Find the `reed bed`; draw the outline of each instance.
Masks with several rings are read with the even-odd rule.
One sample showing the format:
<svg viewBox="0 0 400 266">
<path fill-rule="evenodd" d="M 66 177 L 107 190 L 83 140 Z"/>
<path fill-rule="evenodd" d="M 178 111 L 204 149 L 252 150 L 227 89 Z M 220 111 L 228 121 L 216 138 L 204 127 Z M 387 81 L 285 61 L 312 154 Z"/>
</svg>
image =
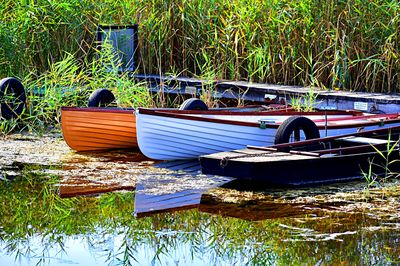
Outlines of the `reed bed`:
<svg viewBox="0 0 400 266">
<path fill-rule="evenodd" d="M 5 0 L 0 11 L 0 70 L 1 76 L 12 76 L 24 77 L 32 73 L 40 75 L 65 56 L 66 51 L 79 61 L 89 61 L 94 59 L 96 44 L 94 39 L 96 26 L 100 24 L 110 25 L 139 24 L 140 59 L 138 71 L 142 73 L 159 73 L 201 77 L 212 72 L 214 78 L 286 84 L 308 85 L 331 89 L 392 93 L 400 91 L 400 3 L 396 0 L 330 0 L 326 1 L 294 0 L 217 0 L 184 0 L 180 1 L 164 0 L 109 1 L 105 0 L 92 1 L 20 0 Z"/>
<path fill-rule="evenodd" d="M 118 69 L 121 65 L 113 59 L 117 57 L 111 47 L 103 46 L 101 51 L 97 51 L 96 60 L 89 62 L 84 62 L 77 60 L 75 56 L 71 54 L 65 54 L 61 60 L 55 63 L 50 65 L 48 70 L 39 75 L 35 75 L 32 73 L 24 77 L 23 84 L 27 84 L 25 88 L 28 100 L 25 108 L 19 116 L 10 120 L 0 119 L 0 134 L 6 135 L 15 131 L 27 131 L 41 134 L 53 130 L 60 130 L 59 125 L 62 106 L 87 106 L 89 95 L 98 88 L 106 88 L 114 94 L 117 100 L 110 105 L 126 108 L 143 106 L 145 107 L 154 106 L 153 97 L 145 84 L 137 83 L 126 73 L 119 73 Z"/>
</svg>

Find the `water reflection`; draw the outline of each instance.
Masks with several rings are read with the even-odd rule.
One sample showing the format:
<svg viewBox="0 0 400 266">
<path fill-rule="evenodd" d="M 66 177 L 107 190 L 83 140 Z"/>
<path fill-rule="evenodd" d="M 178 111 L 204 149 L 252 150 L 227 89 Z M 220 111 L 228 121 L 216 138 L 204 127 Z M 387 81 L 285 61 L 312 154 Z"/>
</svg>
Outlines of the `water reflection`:
<svg viewBox="0 0 400 266">
<path fill-rule="evenodd" d="M 112 151 L 114 152 L 92 153 L 82 153 L 78 154 L 72 153 L 65 157 L 62 168 L 51 172 L 61 177 L 60 184 L 60 188 L 59 192 L 61 197 L 70 197 L 82 195 L 90 195 L 114 191 L 125 190 L 134 190 L 136 186 L 137 176 L 143 172 L 146 167 L 153 164 L 153 161 L 147 161 L 147 158 L 137 151 Z"/>
<path fill-rule="evenodd" d="M 199 161 L 195 160 L 183 160 L 179 161 L 159 162 L 154 164 L 152 169 L 145 175 L 140 177 L 137 184 L 135 196 L 135 216 L 140 217 L 162 212 L 184 210 L 198 207 L 200 203 L 203 194 L 212 188 L 218 187 L 232 180 L 231 178 L 212 176 L 208 176 L 201 174 Z"/>
<path fill-rule="evenodd" d="M 61 265 L 70 264 L 93 265 L 275 265 L 324 264 L 391 265 L 400 263 L 399 239 L 400 235 L 400 185 L 394 181 L 377 190 L 364 191 L 365 184 L 361 182 L 345 183 L 319 187 L 290 189 L 261 187 L 252 188 L 221 178 L 201 175 L 193 162 L 186 162 L 185 166 L 149 161 L 134 152 L 94 154 L 76 154 L 54 147 L 53 152 L 59 151 L 58 159 L 37 155 L 30 157 L 19 150 L 21 157 L 8 153 L 9 157 L 0 154 L 0 169 L 3 177 L 13 172 L 14 179 L 3 178 L 0 182 L 0 265 Z M 161 206 L 166 198 L 178 204 Z M 112 188 L 113 192 L 103 193 L 106 188 Z"/>
</svg>

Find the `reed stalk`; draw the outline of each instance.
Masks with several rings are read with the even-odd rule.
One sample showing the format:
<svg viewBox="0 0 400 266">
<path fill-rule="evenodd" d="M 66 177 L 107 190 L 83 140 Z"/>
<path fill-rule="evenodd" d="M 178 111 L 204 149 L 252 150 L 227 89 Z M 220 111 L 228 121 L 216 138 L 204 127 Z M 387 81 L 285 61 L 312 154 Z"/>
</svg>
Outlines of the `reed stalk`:
<svg viewBox="0 0 400 266">
<path fill-rule="evenodd" d="M 399 139 L 393 140 L 392 136 L 389 133 L 387 141 L 386 147 L 387 148 L 383 151 L 379 149 L 372 145 L 377 155 L 378 159 L 381 159 L 382 163 L 380 164 L 375 163 L 373 159 L 369 162 L 369 167 L 367 171 L 362 170 L 362 174 L 367 184 L 367 192 L 370 187 L 377 185 L 382 184 L 389 178 L 398 178 L 400 174 L 396 171 L 393 170 L 400 161 L 399 159 L 392 159 L 398 157 L 394 154 L 399 152 Z M 379 173 L 376 172 L 379 171 Z"/>
</svg>

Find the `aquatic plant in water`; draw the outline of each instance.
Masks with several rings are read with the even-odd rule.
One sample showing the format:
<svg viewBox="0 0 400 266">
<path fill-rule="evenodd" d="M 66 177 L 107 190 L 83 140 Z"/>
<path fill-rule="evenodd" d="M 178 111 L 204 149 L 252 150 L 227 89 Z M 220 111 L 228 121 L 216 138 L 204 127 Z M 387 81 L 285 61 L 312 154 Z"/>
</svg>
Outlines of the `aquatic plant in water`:
<svg viewBox="0 0 400 266">
<path fill-rule="evenodd" d="M 387 140 L 386 149 L 385 151 L 380 150 L 371 144 L 377 154 L 384 162 L 381 164 L 374 163 L 374 158 L 369 163 L 369 167 L 367 170 L 361 169 L 363 177 L 367 183 L 367 189 L 378 184 L 383 183 L 389 178 L 397 178 L 400 174 L 400 173 L 391 170 L 393 165 L 400 163 L 400 159 L 391 159 L 395 153 L 399 153 L 399 142 L 400 140 L 392 141 L 390 133 Z M 378 171 L 382 174 L 377 173 Z"/>
</svg>

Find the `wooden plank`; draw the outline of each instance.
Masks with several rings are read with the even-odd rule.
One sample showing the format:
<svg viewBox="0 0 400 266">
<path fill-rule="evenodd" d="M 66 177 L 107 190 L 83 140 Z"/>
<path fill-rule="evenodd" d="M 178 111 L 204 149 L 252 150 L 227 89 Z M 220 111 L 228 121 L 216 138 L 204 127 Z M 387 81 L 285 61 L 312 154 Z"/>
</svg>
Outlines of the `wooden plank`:
<svg viewBox="0 0 400 266">
<path fill-rule="evenodd" d="M 293 154 L 285 152 L 266 152 L 262 150 L 252 150 L 257 152 L 248 153 L 242 152 L 244 153 L 232 152 L 224 152 L 202 156 L 208 159 L 220 161 L 223 163 L 224 159 L 227 164 L 230 161 L 252 162 L 256 163 L 260 162 L 288 160 L 297 160 L 310 159 L 308 158 L 319 156 L 319 154 L 311 154 L 303 153 L 299 152 L 298 154 Z M 242 151 L 247 151 L 250 149 L 239 150 Z"/>
<path fill-rule="evenodd" d="M 388 142 L 388 140 L 382 139 L 373 138 L 365 137 L 361 137 L 352 136 L 348 137 L 338 138 L 338 140 L 355 143 L 369 144 L 373 145 L 382 144 L 387 144 Z M 394 143 L 394 141 L 390 141 L 390 143 Z"/>
<path fill-rule="evenodd" d="M 305 151 L 291 150 L 290 153 L 293 154 L 302 155 L 306 155 L 311 156 L 318 157 L 322 154 L 313 152 Z"/>
<path fill-rule="evenodd" d="M 240 81 L 216 80 L 212 82 L 220 99 L 242 99 L 246 101 L 266 102 L 266 94 L 271 95 L 277 95 L 276 99 L 284 99 L 289 103 L 294 96 L 310 93 L 310 87 L 269 84 Z M 317 96 L 318 107 L 321 108 L 327 107 L 344 110 L 348 110 L 355 109 L 355 102 L 360 102 L 367 103 L 368 111 L 375 109 L 379 106 L 379 110 L 387 113 L 400 112 L 400 95 L 377 93 L 338 91 L 334 90 L 326 90 L 313 87 L 313 91 Z M 135 74 L 134 77 L 136 81 L 146 81 L 151 92 L 159 92 L 161 88 L 167 93 L 171 95 L 193 95 L 193 90 L 189 93 L 184 89 L 188 86 L 196 88 L 196 96 L 200 95 L 202 87 L 210 82 L 205 80 L 183 77 L 178 77 L 143 74 Z M 169 84 L 169 86 L 160 86 L 160 84 Z"/>
<path fill-rule="evenodd" d="M 386 143 L 381 143 L 383 144 L 369 145 L 371 144 L 366 145 L 362 145 L 346 147 L 343 147 L 331 149 L 312 151 L 321 155 L 324 154 L 336 153 L 341 154 L 353 154 L 369 152 L 376 152 L 376 150 L 374 149 L 382 150 L 381 147 L 386 145 Z"/>
<path fill-rule="evenodd" d="M 249 145 L 246 147 L 249 149 L 261 150 L 266 151 L 276 151 L 279 149 L 271 147 L 254 146 Z"/>
<path fill-rule="evenodd" d="M 269 153 L 262 149 L 242 149 L 240 150 L 236 150 L 211 154 L 202 156 L 203 157 L 219 159 L 234 157 L 251 156 L 255 156 L 263 154 L 265 154 Z"/>
<path fill-rule="evenodd" d="M 258 163 L 269 162 L 286 161 L 291 160 L 289 161 L 298 160 L 303 160 L 317 157 L 315 156 L 306 155 L 300 154 L 280 153 L 276 153 L 268 154 L 268 155 L 249 157 L 233 158 L 229 158 L 228 160 L 244 162 Z"/>
</svg>

